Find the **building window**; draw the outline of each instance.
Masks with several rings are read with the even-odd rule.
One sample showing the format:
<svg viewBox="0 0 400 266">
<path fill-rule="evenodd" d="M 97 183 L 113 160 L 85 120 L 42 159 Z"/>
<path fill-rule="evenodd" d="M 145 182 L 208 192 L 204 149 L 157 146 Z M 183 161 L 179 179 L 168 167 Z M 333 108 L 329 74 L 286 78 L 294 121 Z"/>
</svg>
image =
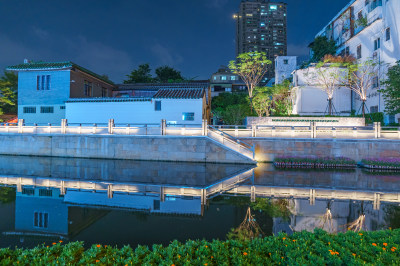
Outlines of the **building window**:
<svg viewBox="0 0 400 266">
<path fill-rule="evenodd" d="M 227 79 L 227 77 L 225 76 L 221 76 L 221 80 L 226 81 Z"/>
<path fill-rule="evenodd" d="M 217 77 L 215 76 L 214 75 L 213 80 L 217 80 Z"/>
<path fill-rule="evenodd" d="M 22 190 L 22 194 L 25 195 L 32 195 L 36 194 L 33 192 L 35 192 L 33 188 L 23 188 Z"/>
<path fill-rule="evenodd" d="M 51 197 L 52 195 L 52 190 L 48 189 L 39 189 L 39 196 L 44 197 Z"/>
<path fill-rule="evenodd" d="M 277 5 L 270 5 L 269 8 L 271 10 L 277 10 Z"/>
<path fill-rule="evenodd" d="M 349 56 L 350 54 L 350 49 L 351 48 L 347 47 L 345 49 L 345 56 Z"/>
<path fill-rule="evenodd" d="M 371 106 L 370 111 L 372 113 L 377 113 L 378 111 L 378 106 L 377 105 L 375 106 Z"/>
<path fill-rule="evenodd" d="M 42 228 L 46 228 L 48 227 L 48 223 L 49 217 L 48 213 L 36 212 L 34 212 L 34 226 L 37 227 Z"/>
<path fill-rule="evenodd" d="M 40 109 L 40 113 L 54 113 L 54 107 L 51 106 L 45 107 L 42 106 Z"/>
<path fill-rule="evenodd" d="M 233 81 L 236 80 L 236 76 L 231 76 L 231 80 Z"/>
<path fill-rule="evenodd" d="M 391 38 L 390 28 L 387 28 L 386 31 L 386 41 L 389 41 Z"/>
<path fill-rule="evenodd" d="M 380 38 L 377 38 L 374 42 L 374 50 L 376 50 L 380 48 Z"/>
<path fill-rule="evenodd" d="M 194 121 L 194 113 L 182 113 L 182 120 L 187 121 Z"/>
<path fill-rule="evenodd" d="M 90 97 L 92 96 L 92 83 L 88 81 L 85 80 L 84 83 L 84 95 Z"/>
<path fill-rule="evenodd" d="M 51 78 L 50 80 L 50 75 L 38 75 L 37 78 L 37 90 L 50 90 L 50 84 Z"/>
<path fill-rule="evenodd" d="M 362 45 L 358 45 L 357 48 L 357 59 L 361 59 L 362 57 Z"/>
<path fill-rule="evenodd" d="M 160 200 L 153 200 L 153 210 L 160 210 Z"/>
<path fill-rule="evenodd" d="M 288 64 L 288 60 L 283 60 L 283 62 L 286 66 Z"/>
<path fill-rule="evenodd" d="M 60 110 L 65 110 L 66 108 L 66 106 L 60 106 Z"/>
<path fill-rule="evenodd" d="M 108 89 L 103 87 L 102 90 L 102 97 L 108 97 Z"/>
<path fill-rule="evenodd" d="M 374 77 L 373 80 L 373 88 L 378 88 L 379 86 L 379 81 L 378 77 Z"/>
<path fill-rule="evenodd" d="M 155 111 L 161 111 L 161 101 L 155 101 Z"/>
<path fill-rule="evenodd" d="M 36 107 L 23 107 L 23 113 L 36 113 Z"/>
</svg>

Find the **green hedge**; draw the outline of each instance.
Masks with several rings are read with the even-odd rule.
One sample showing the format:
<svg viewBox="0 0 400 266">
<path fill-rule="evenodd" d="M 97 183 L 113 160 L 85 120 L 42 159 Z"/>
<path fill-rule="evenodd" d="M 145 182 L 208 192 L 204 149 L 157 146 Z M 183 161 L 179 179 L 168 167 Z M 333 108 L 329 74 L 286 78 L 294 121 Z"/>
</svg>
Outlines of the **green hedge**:
<svg viewBox="0 0 400 266">
<path fill-rule="evenodd" d="M 364 264 L 391 265 L 400 265 L 400 230 L 389 230 L 373 232 L 351 232 L 335 234 L 329 234 L 321 230 L 316 230 L 315 233 L 302 232 L 289 236 L 282 234 L 252 241 L 221 241 L 215 240 L 211 242 L 204 241 L 188 241 L 184 244 L 174 241 L 169 246 L 153 245 L 152 249 L 140 245 L 134 250 L 127 246 L 120 249 L 107 246 L 95 245 L 85 250 L 82 242 L 73 242 L 68 244 L 56 243 L 49 247 L 40 246 L 33 249 L 0 249 L 0 265 L 31 265 L 64 264 L 71 265 L 76 264 L 85 265 L 89 264 L 110 265 L 238 265 L 288 264 L 293 265 L 311 264 L 316 265 L 360 265 Z"/>
</svg>

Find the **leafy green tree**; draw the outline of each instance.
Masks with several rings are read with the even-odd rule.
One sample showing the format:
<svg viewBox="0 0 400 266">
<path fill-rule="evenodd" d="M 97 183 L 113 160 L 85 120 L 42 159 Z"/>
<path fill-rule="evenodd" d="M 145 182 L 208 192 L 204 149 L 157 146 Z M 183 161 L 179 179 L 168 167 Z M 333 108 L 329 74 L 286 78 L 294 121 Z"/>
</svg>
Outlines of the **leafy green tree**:
<svg viewBox="0 0 400 266">
<path fill-rule="evenodd" d="M 184 78 L 182 76 L 180 71 L 178 71 L 171 67 L 167 66 L 162 66 L 160 67 L 159 67 L 155 70 L 156 76 L 155 80 L 158 82 L 163 82 L 161 83 L 170 82 L 180 82 L 184 81 Z"/>
<path fill-rule="evenodd" d="M 336 43 L 332 40 L 328 40 L 326 36 L 317 36 L 311 45 L 310 43 L 310 47 L 313 53 L 313 55 L 311 59 L 312 62 L 319 62 L 326 55 L 335 55 L 337 50 Z"/>
<path fill-rule="evenodd" d="M 151 74 L 151 69 L 148 63 L 144 64 L 139 65 L 137 69 L 132 71 L 128 76 L 127 74 L 128 79 L 124 81 L 125 84 L 134 83 L 150 83 L 154 81 L 154 80 Z"/>
<path fill-rule="evenodd" d="M 255 95 L 252 102 L 254 110 L 258 115 L 260 117 L 265 116 L 269 116 L 271 108 L 272 102 L 271 88 L 265 87 L 256 87 L 255 90 Z"/>
<path fill-rule="evenodd" d="M 385 88 L 380 90 L 382 93 L 385 100 L 385 111 L 390 114 L 394 115 L 400 113 L 400 61 L 398 61 L 397 64 L 389 68 L 387 73 L 387 77 L 384 83 L 385 87 Z"/>
<path fill-rule="evenodd" d="M 272 62 L 267 59 L 266 53 L 262 52 L 251 52 L 245 53 L 239 55 L 235 62 L 234 60 L 229 62 L 229 67 L 232 73 L 239 75 L 246 85 L 248 89 L 248 91 L 250 102 L 252 102 L 254 90 L 259 84 L 268 70 L 269 66 Z"/>
<path fill-rule="evenodd" d="M 5 204 L 10 203 L 15 201 L 16 197 L 16 192 L 15 188 L 9 187 L 0 187 L 0 203 Z"/>
<path fill-rule="evenodd" d="M 18 84 L 18 78 L 16 74 L 12 72 L 4 72 L 4 76 L 0 77 L 0 115 L 6 113 L 16 114 L 17 112 L 17 102 L 18 96 L 17 98 Z"/>
<path fill-rule="evenodd" d="M 234 125 L 241 124 L 244 118 L 251 113 L 248 97 L 245 93 L 222 93 L 212 99 L 212 110 L 213 116 L 215 120 L 222 120 L 225 124 L 229 124 Z"/>
</svg>

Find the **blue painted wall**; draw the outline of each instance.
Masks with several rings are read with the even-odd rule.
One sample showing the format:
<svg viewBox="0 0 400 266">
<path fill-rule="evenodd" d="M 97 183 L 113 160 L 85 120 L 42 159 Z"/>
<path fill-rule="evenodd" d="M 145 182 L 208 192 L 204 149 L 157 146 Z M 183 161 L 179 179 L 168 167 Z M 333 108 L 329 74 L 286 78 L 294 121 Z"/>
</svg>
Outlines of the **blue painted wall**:
<svg viewBox="0 0 400 266">
<path fill-rule="evenodd" d="M 57 70 L 55 71 L 20 71 L 18 74 L 18 101 L 19 105 L 18 110 L 18 115 L 19 119 L 25 119 L 26 124 L 37 123 L 39 124 L 44 123 L 60 124 L 61 119 L 65 118 L 65 110 L 59 107 L 64 106 L 64 102 L 69 99 L 70 93 L 70 70 Z M 50 90 L 37 90 L 37 75 L 50 75 Z M 54 106 L 54 113 L 40 113 L 40 106 Z M 23 114 L 23 107 L 36 107 L 36 114 L 31 113 Z"/>
</svg>

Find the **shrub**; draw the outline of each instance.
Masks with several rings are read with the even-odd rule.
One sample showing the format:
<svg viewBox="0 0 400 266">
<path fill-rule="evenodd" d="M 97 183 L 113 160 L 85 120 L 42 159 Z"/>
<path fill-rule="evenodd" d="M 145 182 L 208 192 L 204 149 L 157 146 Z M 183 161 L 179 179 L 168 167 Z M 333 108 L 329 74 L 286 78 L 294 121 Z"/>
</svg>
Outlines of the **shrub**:
<svg viewBox="0 0 400 266">
<path fill-rule="evenodd" d="M 367 264 L 390 265 L 398 265 L 400 261 L 400 230 L 390 230 L 371 232 L 351 232 L 335 234 L 330 234 L 321 230 L 316 230 L 315 233 L 305 232 L 296 233 L 291 236 L 284 234 L 246 241 L 231 240 L 225 241 L 214 240 L 210 242 L 204 240 L 190 241 L 183 243 L 175 241 L 165 247 L 158 245 L 153 245 L 152 249 L 140 245 L 134 250 L 127 246 L 120 249 L 108 246 L 94 245 L 85 251 L 82 242 L 75 242 L 64 245 L 57 243 L 50 247 L 39 246 L 33 249 L 0 249 L 0 264 L 39 265 L 53 264 L 84 265 L 90 264 L 109 265 L 238 265 L 288 264 L 293 265 L 311 264 L 316 265 L 360 265 Z"/>
</svg>

